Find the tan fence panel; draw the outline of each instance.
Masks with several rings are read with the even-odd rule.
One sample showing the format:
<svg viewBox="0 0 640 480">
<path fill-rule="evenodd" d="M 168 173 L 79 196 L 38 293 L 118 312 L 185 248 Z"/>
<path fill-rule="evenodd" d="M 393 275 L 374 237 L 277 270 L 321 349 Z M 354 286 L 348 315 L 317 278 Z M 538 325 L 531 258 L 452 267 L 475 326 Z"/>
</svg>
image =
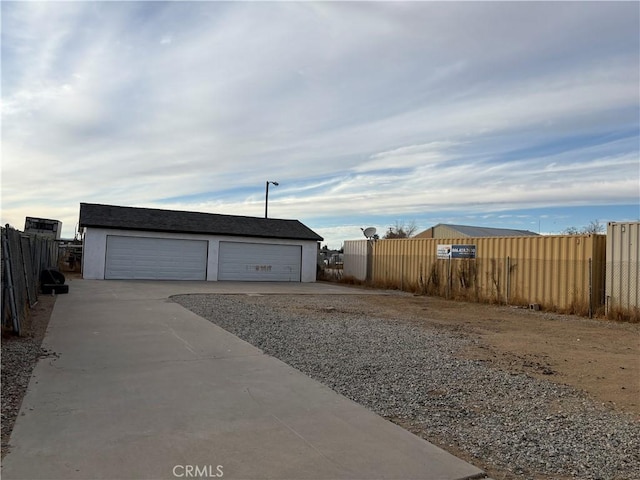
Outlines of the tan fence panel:
<svg viewBox="0 0 640 480">
<path fill-rule="evenodd" d="M 374 282 L 383 286 L 455 298 L 516 304 L 538 304 L 545 307 L 585 314 L 602 304 L 604 280 L 604 261 L 606 238 L 600 235 L 507 237 L 432 239 L 396 239 L 379 241 L 374 245 L 373 274 Z M 437 245 L 453 245 L 476 245 L 476 259 L 437 259 Z"/>
</svg>

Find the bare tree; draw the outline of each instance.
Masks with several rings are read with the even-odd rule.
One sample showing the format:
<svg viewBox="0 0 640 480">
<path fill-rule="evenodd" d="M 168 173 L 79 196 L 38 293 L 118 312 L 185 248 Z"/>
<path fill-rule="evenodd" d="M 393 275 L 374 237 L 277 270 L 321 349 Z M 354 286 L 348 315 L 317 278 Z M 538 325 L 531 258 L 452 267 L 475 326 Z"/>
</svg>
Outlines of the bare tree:
<svg viewBox="0 0 640 480">
<path fill-rule="evenodd" d="M 394 226 L 389 227 L 383 238 L 386 239 L 409 238 L 415 234 L 418 229 L 416 222 L 413 220 L 407 224 L 400 221 L 396 221 Z"/>
<path fill-rule="evenodd" d="M 605 232 L 605 226 L 597 219 L 588 222 L 590 223 L 580 229 L 574 226 L 565 229 L 561 233 L 565 235 L 578 235 L 597 234 L 601 234 Z"/>
<path fill-rule="evenodd" d="M 605 225 L 601 224 L 598 219 L 596 219 L 591 221 L 590 222 L 587 226 L 583 228 L 583 233 L 586 234 L 600 234 L 605 232 Z"/>
<path fill-rule="evenodd" d="M 576 227 L 574 226 L 570 226 L 572 227 L 568 227 L 561 231 L 561 234 L 566 235 L 579 235 L 581 234 L 580 230 Z"/>
</svg>

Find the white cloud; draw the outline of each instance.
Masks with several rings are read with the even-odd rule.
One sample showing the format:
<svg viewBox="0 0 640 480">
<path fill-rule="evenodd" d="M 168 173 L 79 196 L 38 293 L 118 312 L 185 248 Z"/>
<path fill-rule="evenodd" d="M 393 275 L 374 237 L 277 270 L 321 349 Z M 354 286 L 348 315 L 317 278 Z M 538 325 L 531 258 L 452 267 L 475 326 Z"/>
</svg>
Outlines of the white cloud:
<svg viewBox="0 0 640 480">
<path fill-rule="evenodd" d="M 448 157 L 445 153 L 446 149 L 454 145 L 453 142 L 439 141 L 420 145 L 413 145 L 396 148 L 392 150 L 378 153 L 371 155 L 371 161 L 358 165 L 353 169 L 356 171 L 369 171 L 404 168 L 413 168 L 427 164 L 433 165 L 446 161 Z"/>
<path fill-rule="evenodd" d="M 265 179 L 277 179 L 282 185 L 273 191 L 270 210 L 279 216 L 316 220 L 323 225 L 332 218 L 336 228 L 364 215 L 388 217 L 461 209 L 473 212 L 542 206 L 632 203 L 639 195 L 632 173 L 638 173 L 638 6 L 633 4 L 535 4 L 349 3 L 176 3 L 3 3 L 2 219 L 20 225 L 25 215 L 65 216 L 65 224 L 73 224 L 80 200 L 130 205 L 162 205 L 185 209 L 261 215 Z"/>
</svg>

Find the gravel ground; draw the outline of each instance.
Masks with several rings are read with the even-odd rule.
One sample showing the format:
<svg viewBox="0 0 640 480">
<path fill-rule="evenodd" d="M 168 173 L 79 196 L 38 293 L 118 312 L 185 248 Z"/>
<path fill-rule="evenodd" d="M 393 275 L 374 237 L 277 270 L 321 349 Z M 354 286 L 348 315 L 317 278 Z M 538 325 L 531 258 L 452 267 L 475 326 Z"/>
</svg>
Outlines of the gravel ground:
<svg viewBox="0 0 640 480">
<path fill-rule="evenodd" d="M 1 449 L 2 459 L 8 453 L 10 436 L 21 406 L 22 400 L 27 390 L 32 372 L 39 358 L 53 354 L 41 347 L 55 301 L 53 297 L 41 295 L 37 304 L 32 309 L 28 323 L 23 326 L 25 330 L 22 337 L 16 337 L 12 335 L 3 335 L 1 347 L 1 432 L 2 444 Z"/>
<path fill-rule="evenodd" d="M 464 359 L 457 353 L 477 341 L 467 335 L 427 328 L 397 319 L 364 315 L 367 296 L 258 296 L 186 295 L 172 298 L 178 303 L 362 405 L 485 469 L 496 479 L 537 479 L 560 478 L 601 479 L 640 479 L 640 425 L 632 416 L 614 411 L 577 390 L 517 373 L 495 369 L 484 362 Z"/>
</svg>

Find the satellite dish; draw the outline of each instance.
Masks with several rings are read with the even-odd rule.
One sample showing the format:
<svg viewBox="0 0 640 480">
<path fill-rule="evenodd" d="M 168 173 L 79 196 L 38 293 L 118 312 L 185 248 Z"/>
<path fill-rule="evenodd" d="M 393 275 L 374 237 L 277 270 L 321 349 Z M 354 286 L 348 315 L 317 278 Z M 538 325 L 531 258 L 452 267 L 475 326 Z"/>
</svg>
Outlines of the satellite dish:
<svg viewBox="0 0 640 480">
<path fill-rule="evenodd" d="M 376 232 L 377 231 L 375 227 L 369 227 L 365 229 L 363 229 L 363 233 L 366 238 L 370 239 L 375 236 Z"/>
</svg>

